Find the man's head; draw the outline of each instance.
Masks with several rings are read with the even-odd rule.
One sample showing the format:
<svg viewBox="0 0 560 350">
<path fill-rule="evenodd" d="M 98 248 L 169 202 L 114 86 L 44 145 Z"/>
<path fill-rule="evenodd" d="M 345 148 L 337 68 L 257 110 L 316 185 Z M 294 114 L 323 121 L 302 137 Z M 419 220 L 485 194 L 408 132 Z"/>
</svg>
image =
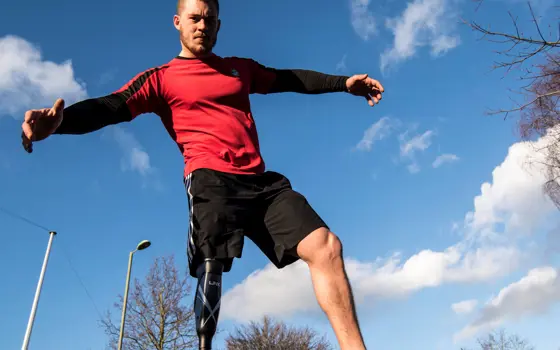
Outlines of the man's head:
<svg viewBox="0 0 560 350">
<path fill-rule="evenodd" d="M 177 7 L 177 13 L 174 17 L 174 25 L 180 34 L 180 40 L 182 44 L 182 55 L 189 57 L 202 57 L 212 52 L 217 40 L 217 36 L 220 26 L 220 20 L 218 19 L 219 11 L 219 5 L 218 0 L 178 0 Z"/>
</svg>

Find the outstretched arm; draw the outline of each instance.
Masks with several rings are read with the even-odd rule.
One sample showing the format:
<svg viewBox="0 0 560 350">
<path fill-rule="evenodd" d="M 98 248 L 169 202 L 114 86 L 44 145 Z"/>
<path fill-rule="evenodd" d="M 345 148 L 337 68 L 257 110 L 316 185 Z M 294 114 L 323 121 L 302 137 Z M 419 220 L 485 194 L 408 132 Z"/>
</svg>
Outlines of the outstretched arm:
<svg viewBox="0 0 560 350">
<path fill-rule="evenodd" d="M 95 98 L 85 100 L 70 106 L 64 110 L 64 117 L 61 124 L 54 133 L 57 134 L 83 134 L 95 131 L 107 126 L 124 122 L 128 122 L 132 120 L 137 116 L 144 113 L 157 113 L 161 102 L 161 68 L 155 68 L 143 72 L 137 75 L 118 90 L 106 96 Z"/>
<path fill-rule="evenodd" d="M 252 87 L 251 92 L 263 94 L 285 92 L 292 92 L 308 94 L 318 94 L 334 92 L 346 92 L 357 96 L 361 96 L 365 98 L 370 106 L 373 106 L 381 100 L 384 89 L 380 82 L 371 78 L 366 74 L 355 75 L 351 76 L 337 75 L 332 75 L 310 70 L 298 69 L 278 69 L 267 67 L 253 61 L 254 65 Z"/>
<path fill-rule="evenodd" d="M 288 92 L 292 92 L 308 94 L 318 94 L 334 92 L 347 92 L 346 80 L 350 77 L 346 76 L 330 75 L 310 70 L 296 69 L 279 69 L 265 68 L 273 73 L 275 77 L 271 87 L 268 92 L 271 93 Z"/>
<path fill-rule="evenodd" d="M 112 94 L 107 96 L 85 100 L 72 105 L 64 109 L 62 122 L 58 128 L 54 131 L 54 134 L 84 134 L 89 133 L 110 125 L 131 121 L 133 117 L 127 105 L 126 98 L 118 94 Z"/>
<path fill-rule="evenodd" d="M 87 99 L 64 108 L 64 101 L 59 98 L 51 108 L 47 108 L 27 111 L 22 128 L 22 144 L 27 152 L 32 153 L 32 143 L 46 138 L 53 134 L 86 134 L 100 129 L 106 126 L 133 120 L 137 116 L 144 113 L 158 113 L 163 100 L 161 90 L 161 68 L 147 70 L 137 75 L 118 90 L 106 96 Z"/>
</svg>

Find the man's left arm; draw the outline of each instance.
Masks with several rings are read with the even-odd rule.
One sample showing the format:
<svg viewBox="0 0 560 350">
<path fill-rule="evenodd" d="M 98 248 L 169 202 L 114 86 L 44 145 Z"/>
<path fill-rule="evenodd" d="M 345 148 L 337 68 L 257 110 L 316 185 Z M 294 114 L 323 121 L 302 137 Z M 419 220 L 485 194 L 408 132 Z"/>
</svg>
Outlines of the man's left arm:
<svg viewBox="0 0 560 350">
<path fill-rule="evenodd" d="M 335 92 L 348 92 L 346 82 L 350 77 L 346 76 L 326 74 L 310 70 L 298 69 L 279 69 L 265 68 L 274 74 L 274 78 L 268 93 L 293 92 L 307 94 L 319 94 Z"/>
<path fill-rule="evenodd" d="M 253 72 L 252 93 L 259 93 L 264 94 L 286 92 L 291 92 L 307 94 L 319 94 L 335 92 L 346 92 L 357 96 L 361 96 L 365 97 L 369 105 L 373 106 L 378 103 L 384 90 L 383 86 L 376 80 L 371 78 L 366 74 L 355 75 L 351 76 L 339 75 L 331 75 L 311 70 L 297 69 L 278 69 L 267 67 L 255 62 L 256 66 Z"/>
</svg>

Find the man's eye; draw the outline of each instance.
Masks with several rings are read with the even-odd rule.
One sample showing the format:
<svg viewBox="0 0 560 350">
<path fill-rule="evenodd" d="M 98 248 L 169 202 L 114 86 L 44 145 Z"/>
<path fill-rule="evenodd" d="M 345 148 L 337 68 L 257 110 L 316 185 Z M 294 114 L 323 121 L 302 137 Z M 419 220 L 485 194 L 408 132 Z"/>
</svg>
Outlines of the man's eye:
<svg viewBox="0 0 560 350">
<path fill-rule="evenodd" d="M 208 18 L 203 17 L 205 16 L 196 15 L 192 15 L 189 17 L 191 21 L 196 22 L 198 22 L 204 19 L 206 21 L 208 21 Z"/>
</svg>

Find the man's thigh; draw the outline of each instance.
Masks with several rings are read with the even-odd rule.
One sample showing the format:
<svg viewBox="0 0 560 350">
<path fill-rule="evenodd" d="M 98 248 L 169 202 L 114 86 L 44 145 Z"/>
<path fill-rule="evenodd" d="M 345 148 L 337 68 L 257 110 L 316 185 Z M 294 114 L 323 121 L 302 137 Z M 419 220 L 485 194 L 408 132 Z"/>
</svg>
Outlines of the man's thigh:
<svg viewBox="0 0 560 350">
<path fill-rule="evenodd" d="M 297 245 L 312 232 L 319 228 L 328 226 L 314 209 L 303 195 L 293 189 L 288 179 L 281 174 L 268 172 L 269 184 L 263 192 L 263 219 L 257 227 L 249 232 L 248 236 L 261 250 L 277 268 L 282 268 L 299 260 L 296 251 Z"/>
<path fill-rule="evenodd" d="M 205 169 L 199 169 L 187 176 L 185 182 L 189 205 L 189 224 L 187 250 L 189 265 L 190 275 L 196 278 L 196 270 L 205 259 L 219 259 L 225 262 L 224 273 L 231 270 L 233 259 L 241 257 L 244 243 L 244 233 L 250 213 L 251 198 L 243 198 L 240 194 L 232 175 Z"/>
</svg>

